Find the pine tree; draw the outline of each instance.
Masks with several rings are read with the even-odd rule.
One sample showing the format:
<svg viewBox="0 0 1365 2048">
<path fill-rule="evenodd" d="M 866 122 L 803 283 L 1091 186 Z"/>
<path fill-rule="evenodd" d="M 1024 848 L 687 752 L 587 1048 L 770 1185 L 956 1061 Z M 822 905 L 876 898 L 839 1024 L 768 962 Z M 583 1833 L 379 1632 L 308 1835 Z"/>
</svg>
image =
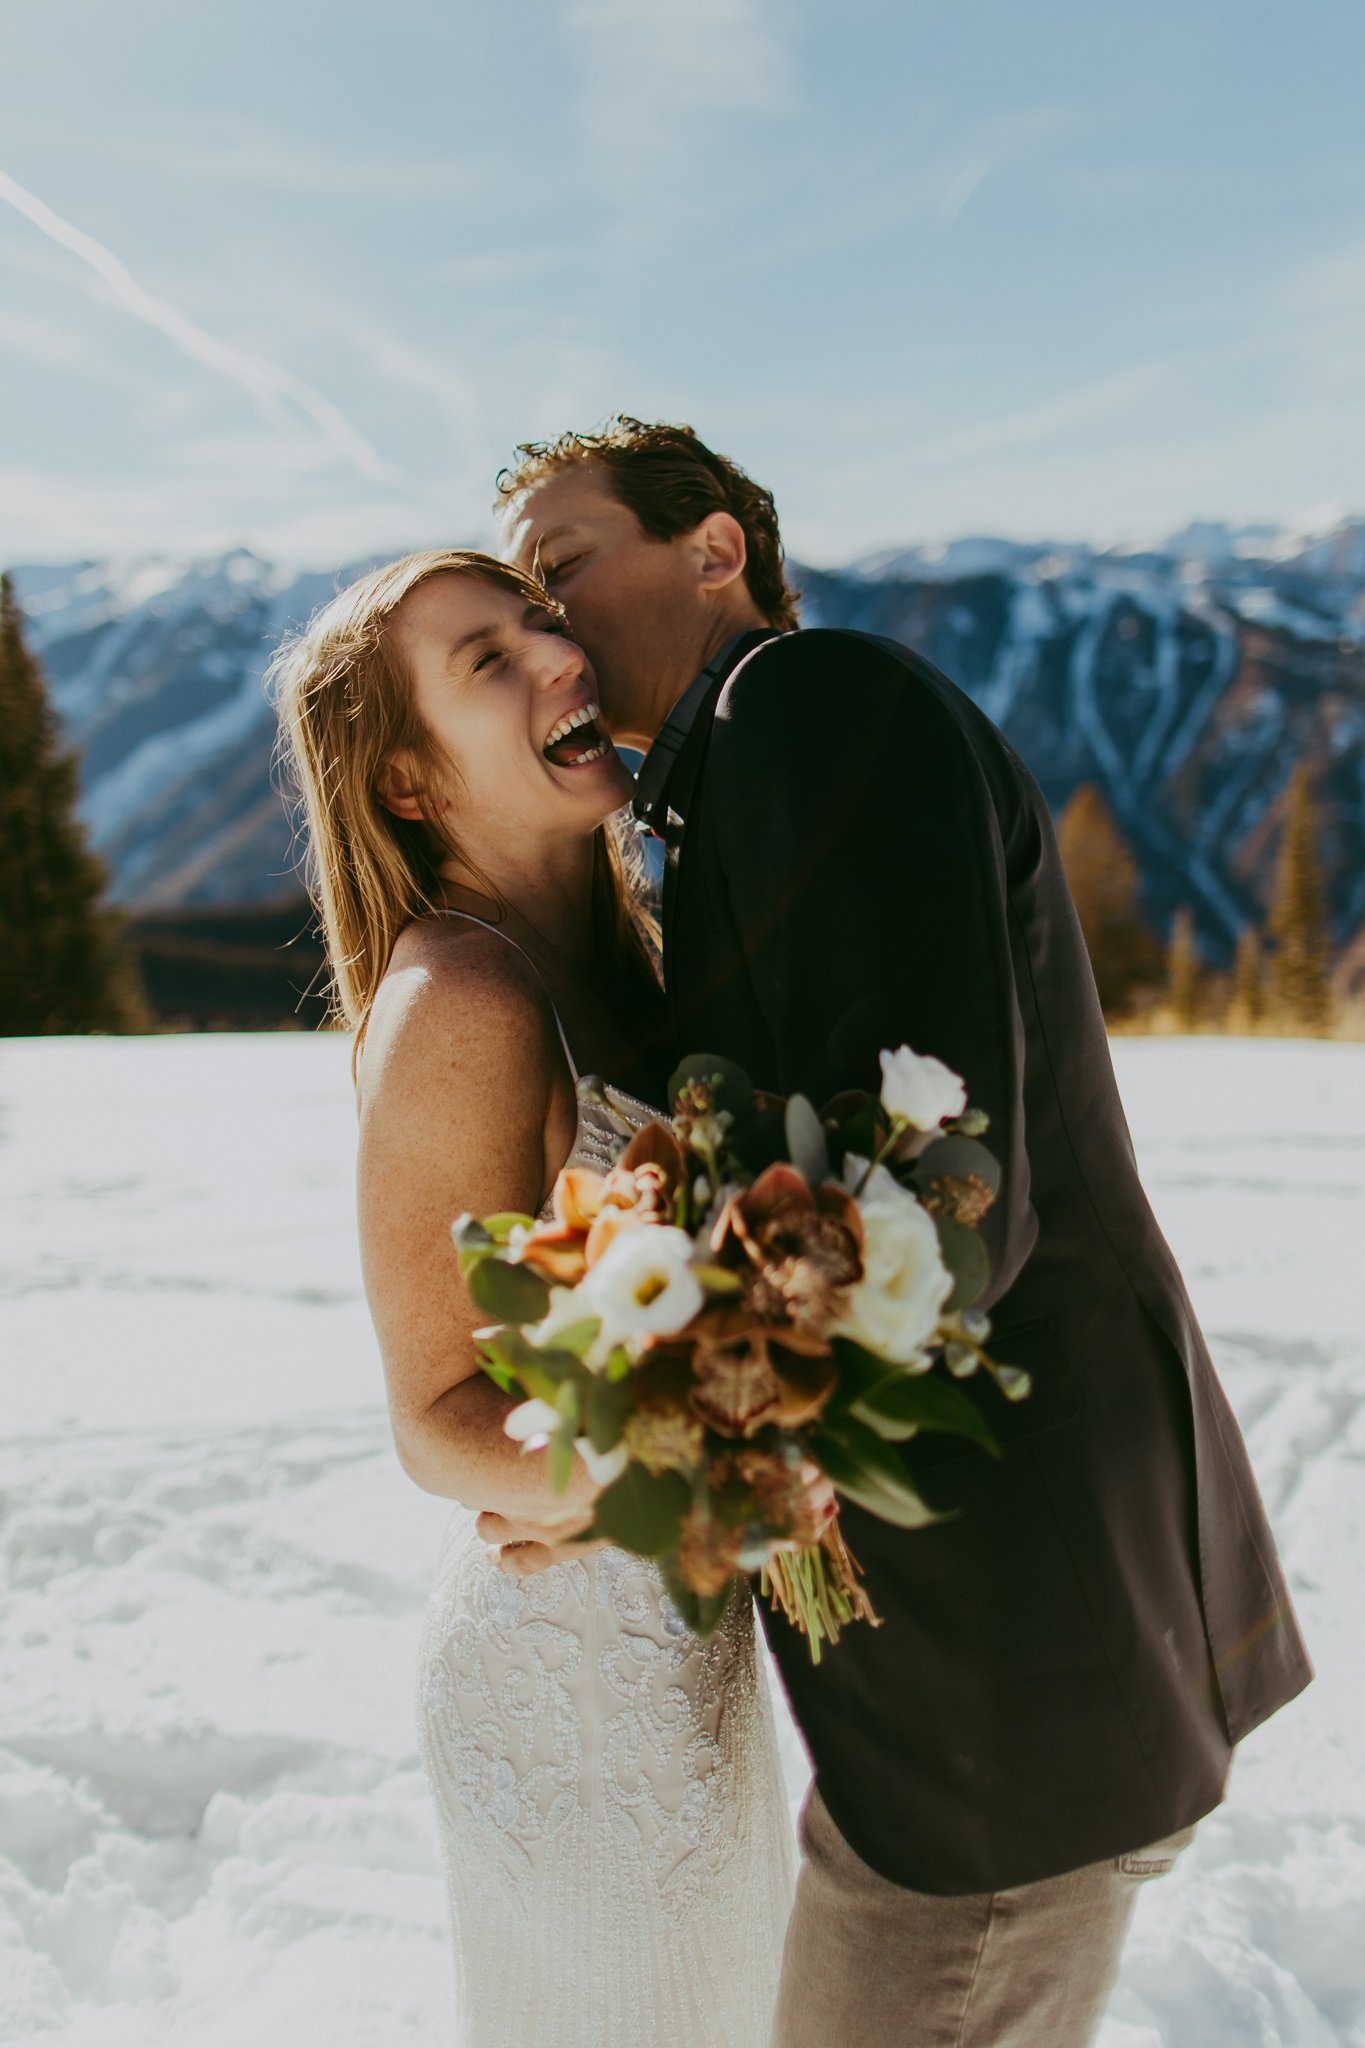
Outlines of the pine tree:
<svg viewBox="0 0 1365 2048">
<path fill-rule="evenodd" d="M 1270 1005 L 1275 1023 L 1281 1028 L 1306 1035 L 1323 1035 L 1330 1027 L 1332 1006 L 1329 973 L 1329 950 L 1325 884 L 1318 852 L 1318 825 L 1307 764 L 1298 765 L 1291 776 L 1286 817 L 1269 925 L 1274 942 L 1270 963 Z"/>
<path fill-rule="evenodd" d="M 1264 1014 L 1264 993 L 1261 938 L 1256 926 L 1248 924 L 1238 937 L 1233 974 L 1233 988 L 1228 1020 L 1229 1026 L 1234 1031 L 1250 1034 L 1258 1029 Z"/>
<path fill-rule="evenodd" d="M 1162 971 L 1160 946 L 1140 914 L 1140 875 L 1136 861 L 1099 789 L 1088 783 L 1077 786 L 1058 821 L 1058 843 L 1071 892 L 1077 908 L 1103 1008 L 1108 1016 L 1124 1014 L 1144 989 L 1159 987 Z"/>
<path fill-rule="evenodd" d="M 1175 912 L 1167 954 L 1167 997 L 1170 1010 L 1179 1029 L 1186 1031 L 1195 1030 L 1204 1019 L 1205 997 L 1203 964 L 1196 944 L 1192 912 L 1188 907 L 1182 907 Z"/>
<path fill-rule="evenodd" d="M 118 949 L 119 921 L 101 902 L 107 878 L 76 817 L 77 778 L 74 757 L 63 747 L 42 671 L 25 645 L 22 618 L 8 577 L 0 577 L 0 1036 L 137 1029 L 147 1023 L 131 968 Z"/>
</svg>

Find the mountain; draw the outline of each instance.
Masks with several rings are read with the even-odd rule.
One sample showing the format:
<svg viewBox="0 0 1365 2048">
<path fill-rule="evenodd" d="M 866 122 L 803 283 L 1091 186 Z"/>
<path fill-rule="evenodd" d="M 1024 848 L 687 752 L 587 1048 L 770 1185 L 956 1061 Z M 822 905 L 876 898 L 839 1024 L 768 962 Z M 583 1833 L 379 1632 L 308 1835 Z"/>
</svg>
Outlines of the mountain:
<svg viewBox="0 0 1365 2048">
<path fill-rule="evenodd" d="M 1059 542 L 1031 545 L 982 537 L 883 555 L 842 570 L 797 569 L 805 622 L 887 633 L 917 648 L 965 688 L 1004 731 L 1058 809 L 1081 780 L 1100 785 L 1139 857 L 1151 917 L 1163 927 L 1177 904 L 1190 902 L 1209 955 L 1225 960 L 1242 921 L 1265 911 L 1283 796 L 1291 766 L 1305 757 L 1315 766 L 1337 939 L 1346 943 L 1365 922 L 1365 519 L 1311 535 L 1198 523 L 1171 537 L 1102 550 Z M 139 912 L 297 905 L 296 851 L 271 769 L 275 727 L 261 677 L 276 641 L 358 570 L 302 574 L 238 550 L 212 561 L 143 560 L 15 570 L 16 587 L 66 728 L 82 759 L 84 814 L 122 902 Z M 907 802 L 914 801 L 913 764 L 907 764 Z"/>
</svg>

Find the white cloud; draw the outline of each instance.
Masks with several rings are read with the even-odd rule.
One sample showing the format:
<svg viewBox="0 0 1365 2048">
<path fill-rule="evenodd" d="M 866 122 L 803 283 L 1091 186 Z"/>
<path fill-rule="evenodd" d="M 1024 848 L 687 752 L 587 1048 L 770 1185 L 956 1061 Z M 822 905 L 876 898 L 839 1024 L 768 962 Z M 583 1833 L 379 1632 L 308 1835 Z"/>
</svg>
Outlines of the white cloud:
<svg viewBox="0 0 1365 2048">
<path fill-rule="evenodd" d="M 277 422 L 302 415 L 318 428 L 335 456 L 370 480 L 390 484 L 401 480 L 401 473 L 387 463 L 331 401 L 285 368 L 222 342 L 174 306 L 144 289 L 110 249 L 63 218 L 5 172 L 0 171 L 0 197 L 51 241 L 70 251 L 109 288 L 117 302 L 136 318 L 163 333 L 186 356 L 246 390 L 266 418 Z"/>
</svg>

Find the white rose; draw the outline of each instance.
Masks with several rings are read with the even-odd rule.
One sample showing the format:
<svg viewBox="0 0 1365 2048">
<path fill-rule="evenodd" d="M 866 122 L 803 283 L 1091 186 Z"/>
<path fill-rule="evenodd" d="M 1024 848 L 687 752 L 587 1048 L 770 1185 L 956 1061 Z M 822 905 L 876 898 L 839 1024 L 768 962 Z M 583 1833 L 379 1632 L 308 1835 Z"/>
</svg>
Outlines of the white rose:
<svg viewBox="0 0 1365 2048">
<path fill-rule="evenodd" d="M 882 1165 L 872 1166 L 850 1154 L 845 1161 L 845 1184 L 854 1192 L 867 1174 L 867 1179 L 858 1196 L 864 1231 L 863 1278 L 848 1291 L 844 1314 L 833 1333 L 848 1336 L 891 1363 L 906 1365 L 928 1364 L 925 1347 L 932 1337 L 954 1282 L 943 1262 L 933 1219 Z"/>
<path fill-rule="evenodd" d="M 935 1057 L 917 1054 L 907 1045 L 893 1051 L 883 1050 L 879 1056 L 883 1079 L 880 1102 L 892 1118 L 901 1118 L 917 1130 L 934 1131 L 947 1119 L 961 1115 L 966 1105 L 966 1091 L 961 1078 Z"/>
<path fill-rule="evenodd" d="M 705 1293 L 691 1266 L 694 1245 L 688 1233 L 674 1226 L 644 1225 L 620 1231 L 575 1291 L 577 1298 L 602 1319 L 602 1339 L 610 1344 L 636 1337 L 674 1335 L 684 1327 L 704 1306 Z"/>
</svg>

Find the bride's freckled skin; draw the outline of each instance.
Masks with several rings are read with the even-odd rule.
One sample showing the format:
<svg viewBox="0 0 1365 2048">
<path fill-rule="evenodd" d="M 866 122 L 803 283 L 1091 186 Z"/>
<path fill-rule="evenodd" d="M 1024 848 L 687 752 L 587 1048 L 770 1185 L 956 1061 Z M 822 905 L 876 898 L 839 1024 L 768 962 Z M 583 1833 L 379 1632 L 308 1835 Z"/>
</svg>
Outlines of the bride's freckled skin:
<svg viewBox="0 0 1365 2048">
<path fill-rule="evenodd" d="M 591 665 L 556 613 L 525 604 L 518 596 L 469 577 L 441 576 L 419 587 L 405 599 L 395 620 L 395 636 L 413 679 L 416 711 L 450 766 L 436 800 L 456 807 L 463 836 L 490 857 L 519 841 L 523 862 L 527 846 L 571 835 L 576 841 L 629 800 L 633 779 L 604 732 L 586 717 L 596 709 L 596 684 Z M 547 755 L 546 743 L 570 720 L 578 720 Z M 404 783 L 400 773 L 393 792 L 402 800 Z"/>
</svg>

